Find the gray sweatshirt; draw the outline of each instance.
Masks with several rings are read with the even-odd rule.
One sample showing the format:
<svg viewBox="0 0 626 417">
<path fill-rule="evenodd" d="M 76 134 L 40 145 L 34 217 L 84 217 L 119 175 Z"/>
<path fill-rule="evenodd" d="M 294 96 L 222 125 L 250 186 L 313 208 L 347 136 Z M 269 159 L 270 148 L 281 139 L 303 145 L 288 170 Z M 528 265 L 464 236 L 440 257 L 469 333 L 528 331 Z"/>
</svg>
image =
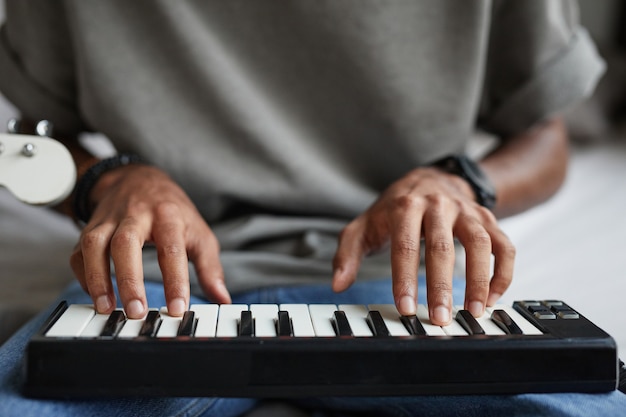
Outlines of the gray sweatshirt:
<svg viewBox="0 0 626 417">
<path fill-rule="evenodd" d="M 414 168 L 451 153 L 463 152 L 477 128 L 503 138 L 521 131 L 588 95 L 604 68 L 586 31 L 578 25 L 576 7 L 572 1 L 402 0 L 181 1 L 149 0 L 7 0 L 7 20 L 0 33 L 0 89 L 29 119 L 50 119 L 60 132 L 97 131 L 107 136 L 119 152 L 135 152 L 170 174 L 189 195 L 220 240 L 227 284 L 231 292 L 269 285 L 329 281 L 337 234 L 347 222 L 365 210 L 387 186 Z M 389 276 L 388 253 L 368 258 L 361 268 L 360 279 Z M 160 279 L 155 252 L 145 249 L 145 277 Z"/>
</svg>

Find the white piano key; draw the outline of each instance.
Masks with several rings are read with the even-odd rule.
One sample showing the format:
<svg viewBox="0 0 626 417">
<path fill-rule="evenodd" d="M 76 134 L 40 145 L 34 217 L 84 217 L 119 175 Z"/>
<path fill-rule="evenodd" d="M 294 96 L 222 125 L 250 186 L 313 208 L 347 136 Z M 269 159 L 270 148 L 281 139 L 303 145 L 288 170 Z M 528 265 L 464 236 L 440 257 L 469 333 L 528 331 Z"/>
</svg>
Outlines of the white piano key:
<svg viewBox="0 0 626 417">
<path fill-rule="evenodd" d="M 420 303 L 417 308 L 417 313 L 416 315 L 421 323 L 428 336 L 439 336 L 446 335 L 446 333 L 440 326 L 434 325 L 431 323 L 427 306 Z"/>
<path fill-rule="evenodd" d="M 140 319 L 127 319 L 117 336 L 119 338 L 130 338 L 137 337 L 142 326 L 145 320 L 144 318 Z"/>
<path fill-rule="evenodd" d="M 270 304 L 253 304 L 249 306 L 252 314 L 255 325 L 255 337 L 277 337 L 276 322 L 278 314 L 278 305 Z"/>
<path fill-rule="evenodd" d="M 48 331 L 45 336 L 52 337 L 77 337 L 80 335 L 96 313 L 92 305 L 71 304 Z"/>
<path fill-rule="evenodd" d="M 182 316 L 178 317 L 170 316 L 167 311 L 167 307 L 162 307 L 159 311 L 161 318 L 161 323 L 156 336 L 159 337 L 176 337 L 180 324 L 182 320 Z"/>
<path fill-rule="evenodd" d="M 123 326 L 116 337 L 120 338 L 132 338 L 138 336 L 142 326 L 145 321 L 145 317 L 140 319 L 129 319 L 127 318 Z M 155 309 L 148 309 L 151 310 L 157 310 Z"/>
<path fill-rule="evenodd" d="M 489 315 L 490 316 L 494 310 L 503 310 L 508 313 L 511 318 L 520 328 L 525 335 L 539 335 L 543 334 L 540 330 L 527 320 L 518 312 L 512 307 L 507 305 L 501 304 L 497 304 L 492 307 L 487 307 L 486 310 Z"/>
<path fill-rule="evenodd" d="M 461 324 L 454 319 L 456 316 L 458 310 L 455 308 L 453 308 L 452 316 L 453 318 L 450 324 L 441 327 L 446 334 L 450 336 L 466 336 L 470 334 L 461 326 Z"/>
<path fill-rule="evenodd" d="M 379 311 L 391 336 L 407 336 L 411 334 L 409 332 L 404 325 L 400 320 L 400 316 L 395 305 L 391 304 L 372 304 L 367 307 L 371 311 Z"/>
<path fill-rule="evenodd" d="M 357 337 L 363 337 L 374 336 L 366 321 L 368 310 L 365 305 L 343 304 L 338 306 L 339 310 L 344 312 L 351 328 L 353 335 Z"/>
<path fill-rule="evenodd" d="M 336 334 L 331 321 L 335 311 L 337 310 L 336 305 L 330 304 L 309 304 L 309 310 L 316 337 L 334 337 Z"/>
<path fill-rule="evenodd" d="M 490 315 L 490 311 L 489 313 L 486 309 L 485 312 L 481 317 L 475 319 L 485 331 L 485 335 L 502 335 L 506 334 L 500 327 L 491 320 Z M 464 309 L 464 307 L 459 305 L 460 306 L 455 306 L 455 309 L 458 310 Z"/>
<path fill-rule="evenodd" d="M 100 336 L 109 317 L 109 314 L 100 314 L 96 313 L 92 319 L 88 324 L 80 335 L 81 338 L 89 338 L 96 337 Z"/>
<path fill-rule="evenodd" d="M 216 304 L 195 304 L 190 307 L 190 310 L 194 312 L 197 322 L 194 337 L 215 337 L 218 318 L 219 306 Z"/>
<path fill-rule="evenodd" d="M 282 304 L 278 307 L 280 311 L 287 311 L 291 319 L 294 337 L 315 337 L 315 333 L 309 311 L 309 306 L 305 304 Z"/>
<path fill-rule="evenodd" d="M 238 337 L 238 324 L 242 311 L 248 311 L 248 305 L 236 304 L 225 304 L 220 306 L 218 316 L 218 320 L 216 334 L 217 337 Z"/>
</svg>

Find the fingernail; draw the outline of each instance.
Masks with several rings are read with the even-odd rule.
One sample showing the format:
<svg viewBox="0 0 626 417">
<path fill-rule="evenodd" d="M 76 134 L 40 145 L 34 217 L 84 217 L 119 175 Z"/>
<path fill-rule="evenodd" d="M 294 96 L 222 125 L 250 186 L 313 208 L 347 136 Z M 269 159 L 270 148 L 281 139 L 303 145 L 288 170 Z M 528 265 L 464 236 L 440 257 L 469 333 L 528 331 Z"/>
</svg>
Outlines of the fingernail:
<svg viewBox="0 0 626 417">
<path fill-rule="evenodd" d="M 126 312 L 129 317 L 134 318 L 138 318 L 143 317 L 144 313 L 144 308 L 143 304 L 140 300 L 134 299 L 136 300 L 131 300 L 126 306 Z"/>
<path fill-rule="evenodd" d="M 101 295 L 95 300 L 95 304 L 97 312 L 99 313 L 103 313 L 107 312 L 110 308 L 111 307 L 111 303 L 109 298 L 108 295 Z"/>
<path fill-rule="evenodd" d="M 398 304 L 398 310 L 404 315 L 412 315 L 416 314 L 416 303 L 412 296 L 402 296 L 399 301 Z"/>
<path fill-rule="evenodd" d="M 438 306 L 433 309 L 433 319 L 438 323 L 448 323 L 450 320 L 450 313 L 448 309 L 444 306 Z"/>
<path fill-rule="evenodd" d="M 168 308 L 168 312 L 170 315 L 177 316 L 182 316 L 184 313 L 186 309 L 186 304 L 183 298 L 174 298 L 169 304 Z"/>
<path fill-rule="evenodd" d="M 473 301 L 469 303 L 468 308 L 469 312 L 475 317 L 480 317 L 482 316 L 484 312 L 484 308 L 483 304 L 479 301 Z"/>
</svg>

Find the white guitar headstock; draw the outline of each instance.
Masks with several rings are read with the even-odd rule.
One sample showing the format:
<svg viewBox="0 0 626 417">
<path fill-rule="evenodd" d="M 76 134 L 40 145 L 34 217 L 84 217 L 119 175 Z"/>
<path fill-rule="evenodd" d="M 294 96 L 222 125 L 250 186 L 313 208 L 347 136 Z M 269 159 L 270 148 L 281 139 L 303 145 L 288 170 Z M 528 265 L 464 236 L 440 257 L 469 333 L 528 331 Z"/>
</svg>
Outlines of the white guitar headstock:
<svg viewBox="0 0 626 417">
<path fill-rule="evenodd" d="M 47 137 L 49 125 L 41 123 L 38 127 L 39 136 L 10 133 L 11 134 L 0 134 L 0 187 L 6 188 L 18 199 L 28 204 L 37 205 L 54 205 L 61 202 L 72 192 L 76 179 L 76 171 L 74 162 L 71 155 L 65 146 L 59 142 Z M 9 130 L 13 130 L 10 123 Z"/>
</svg>

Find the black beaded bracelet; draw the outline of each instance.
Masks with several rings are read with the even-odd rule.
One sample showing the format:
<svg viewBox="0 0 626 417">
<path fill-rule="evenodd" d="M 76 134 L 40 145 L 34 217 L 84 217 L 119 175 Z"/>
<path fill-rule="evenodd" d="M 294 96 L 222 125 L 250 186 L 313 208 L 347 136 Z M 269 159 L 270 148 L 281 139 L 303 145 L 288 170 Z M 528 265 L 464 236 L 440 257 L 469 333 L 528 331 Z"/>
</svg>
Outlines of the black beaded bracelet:
<svg viewBox="0 0 626 417">
<path fill-rule="evenodd" d="M 92 188 L 103 174 L 116 168 L 132 164 L 146 164 L 147 162 L 137 155 L 133 154 L 118 154 L 118 155 L 102 160 L 91 166 L 81 177 L 78 181 L 75 188 L 73 202 L 73 209 L 77 220 L 86 224 L 89 220 L 92 214 L 89 199 Z"/>
</svg>

